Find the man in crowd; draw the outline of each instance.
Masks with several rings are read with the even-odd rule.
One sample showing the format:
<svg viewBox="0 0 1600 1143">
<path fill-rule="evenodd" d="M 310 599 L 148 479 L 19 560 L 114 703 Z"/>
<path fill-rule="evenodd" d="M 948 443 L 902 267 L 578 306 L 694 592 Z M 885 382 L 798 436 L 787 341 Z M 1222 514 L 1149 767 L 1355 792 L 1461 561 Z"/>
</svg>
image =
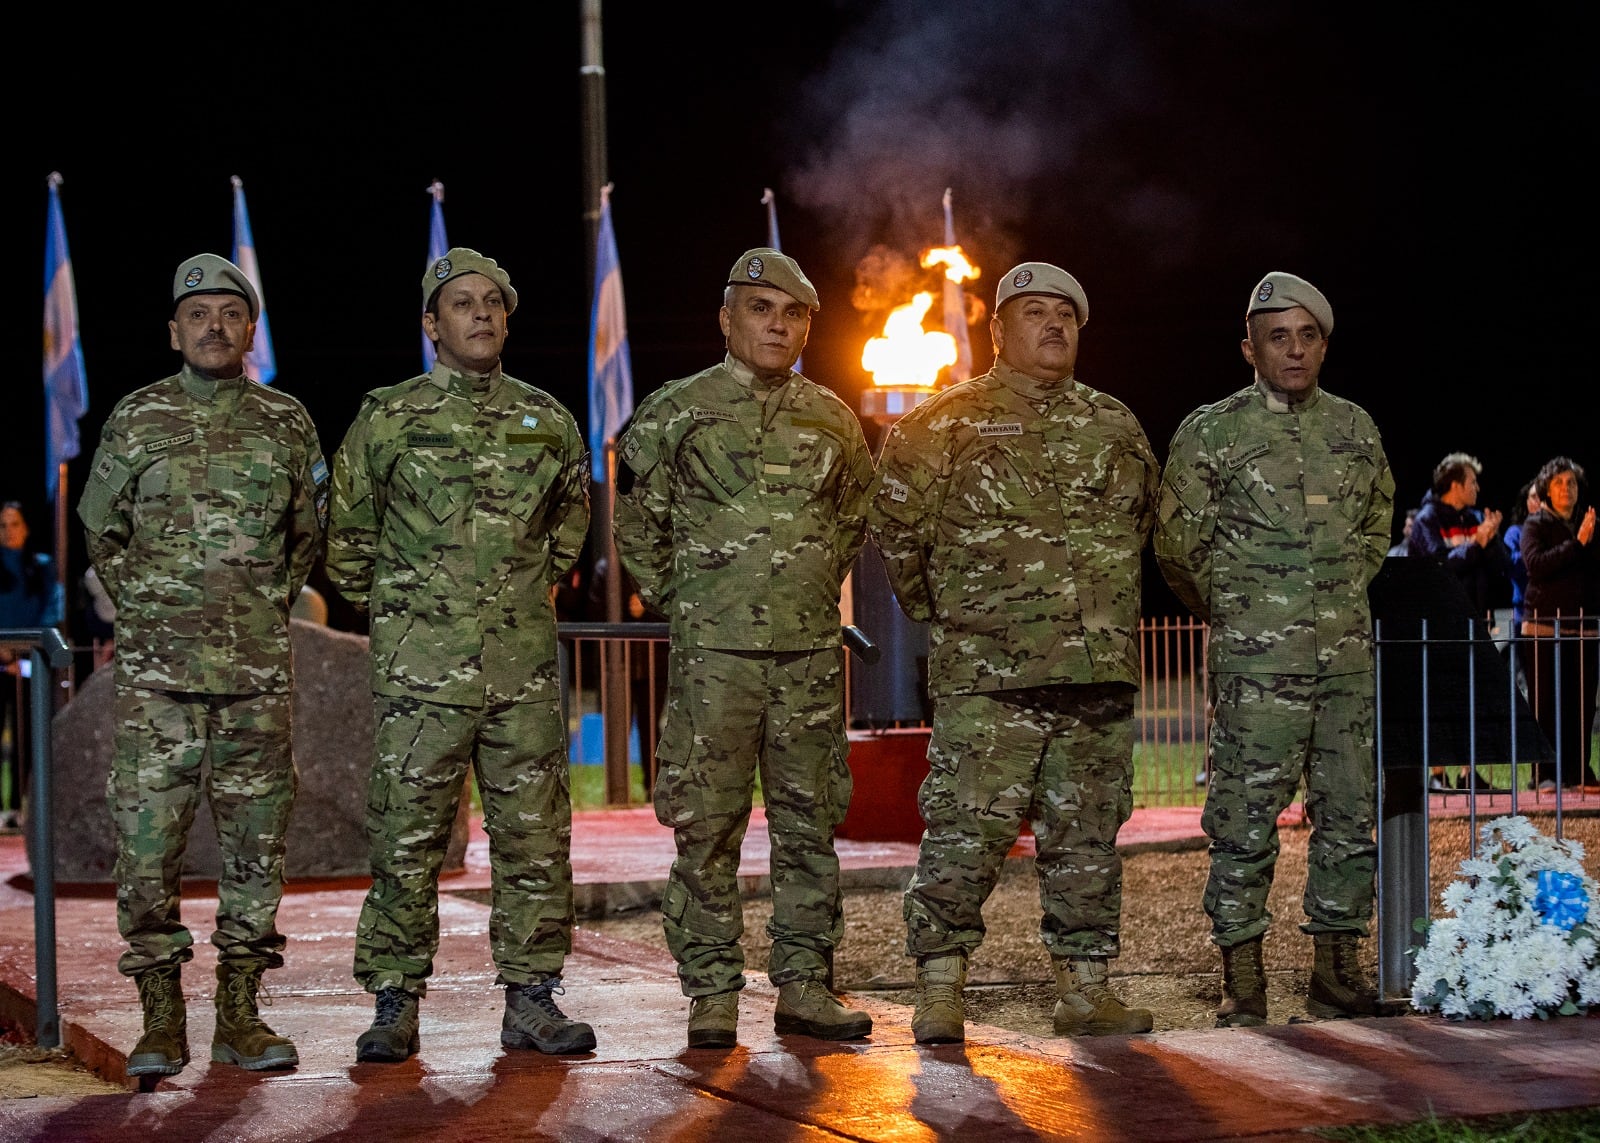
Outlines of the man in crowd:
<svg viewBox="0 0 1600 1143">
<path fill-rule="evenodd" d="M 591 1025 L 569 1019 L 556 1004 L 572 929 L 571 814 L 566 728 L 561 712 L 553 590 L 582 550 L 589 519 L 587 448 L 572 416 L 549 395 L 502 372 L 501 356 L 517 295 L 504 268 L 476 251 L 457 246 L 429 265 L 422 280 L 423 328 L 437 349 L 432 371 L 367 395 L 335 458 L 333 512 L 326 569 L 330 583 L 369 619 L 376 730 L 366 818 L 373 880 L 358 922 L 354 975 L 375 998 L 374 1023 L 357 1039 L 357 1059 L 374 1062 L 401 1062 L 419 1050 L 418 1014 L 439 942 L 438 879 L 470 765 L 478 782 L 492 864 L 491 949 L 504 995 L 503 1046 L 557 1054 L 588 1052 L 596 1043 Z"/>
<path fill-rule="evenodd" d="M 179 264 L 172 285 L 171 347 L 182 355 L 181 372 L 122 397 L 105 423 L 78 510 L 91 562 L 116 608 L 114 748 L 107 793 L 115 829 L 118 925 L 128 945 L 117 967 L 136 982 L 144 1013 L 144 1034 L 127 1058 L 129 1076 L 176 1075 L 189 1060 L 181 966 L 192 959 L 192 936 L 180 920 L 181 866 L 199 797 L 208 798 L 222 853 L 215 932 L 218 986 L 212 1060 L 256 1070 L 296 1066 L 296 1046 L 261 1021 L 256 1004 L 264 970 L 282 967 L 285 939 L 274 924 L 283 891 L 285 838 L 297 782 L 291 749 L 290 607 L 323 551 L 328 475 L 314 426 L 302 403 L 281 389 L 252 382 L 243 369 L 260 311 L 257 291 L 240 268 L 215 254 L 200 254 Z"/>
<path fill-rule="evenodd" d="M 1256 374 L 1252 384 L 1187 416 L 1170 441 L 1154 545 L 1162 573 L 1181 601 L 1210 626 L 1208 666 L 1217 691 L 1211 733 L 1212 772 L 1202 822 L 1210 843 L 1210 872 L 1203 900 L 1224 965 L 1224 994 L 1218 1026 L 1260 1026 L 1268 1017 L 1261 945 L 1271 920 L 1267 902 L 1278 850 L 1277 820 L 1302 782 L 1311 826 L 1303 931 L 1313 935 L 1316 956 L 1306 1010 L 1322 1018 L 1376 1013 L 1376 996 L 1361 979 L 1357 953 L 1373 912 L 1375 859 L 1374 659 L 1368 585 L 1382 565 L 1389 541 L 1394 483 L 1377 428 L 1363 409 L 1320 388 L 1319 377 L 1333 326 L 1332 307 L 1321 292 L 1298 276 L 1276 271 L 1263 277 L 1249 298 L 1242 352 Z"/>
<path fill-rule="evenodd" d="M 772 248 L 756 248 L 742 254 L 728 273 L 718 318 L 728 352 L 720 364 L 665 385 L 640 404 L 619 441 L 615 533 L 620 556 L 643 602 L 669 618 L 668 698 L 654 795 L 657 818 L 674 830 L 677 851 L 662 904 L 664 930 L 689 1007 L 689 1046 L 726 1048 L 735 1045 L 739 991 L 745 985 L 738 864 L 758 773 L 771 841 L 773 900 L 769 978 L 779 989 L 775 1029 L 834 1041 L 869 1035 L 871 1016 L 843 1005 L 830 988 L 832 953 L 844 930 L 834 829 L 846 813 L 851 791 L 844 720 L 844 665 L 840 617 L 840 591 L 863 540 L 872 457 L 854 413 L 832 392 L 794 371 L 820 299 L 797 263 Z"/>
<path fill-rule="evenodd" d="M 884 447 L 872 499 L 871 527 L 901 607 L 911 619 L 930 623 L 929 691 L 935 706 L 927 776 L 918 795 L 924 826 L 917 867 L 904 896 L 908 954 L 916 959 L 917 995 L 912 1028 L 918 1043 L 963 1041 L 967 961 L 985 935 L 981 911 L 1026 820 L 1036 837 L 1042 940 L 1050 954 L 1058 991 L 1052 1020 L 1059 1035 L 1149 1032 L 1153 1013 L 1126 1005 L 1109 988 L 1108 961 L 1119 954 L 1122 872 L 1115 837 L 1132 810 L 1133 702 L 1139 683 L 1140 554 L 1152 529 L 1160 469 L 1140 424 L 1123 403 L 1075 378 L 1080 332 L 1088 317 L 1087 295 L 1074 277 L 1055 265 L 1035 262 L 1017 266 L 1000 281 L 990 328 L 998 361 L 989 373 L 934 395 L 895 423 Z"/>
</svg>

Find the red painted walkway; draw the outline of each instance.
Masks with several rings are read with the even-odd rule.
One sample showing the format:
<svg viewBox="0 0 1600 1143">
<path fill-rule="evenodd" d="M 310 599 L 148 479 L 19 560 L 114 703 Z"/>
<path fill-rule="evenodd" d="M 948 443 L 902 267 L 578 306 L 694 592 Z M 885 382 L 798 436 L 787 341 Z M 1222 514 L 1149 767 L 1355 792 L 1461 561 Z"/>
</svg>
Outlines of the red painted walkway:
<svg viewBox="0 0 1600 1143">
<path fill-rule="evenodd" d="M 500 997 L 487 953 L 487 908 L 446 893 L 442 901 L 442 943 L 422 1017 L 422 1054 L 402 1066 L 356 1065 L 352 1045 L 371 1017 L 371 1000 L 350 979 L 352 936 L 365 885 L 300 883 L 286 896 L 279 923 L 290 936 L 286 968 L 269 974 L 271 1025 L 297 1042 L 302 1065 L 289 1073 L 251 1073 L 208 1062 L 214 951 L 202 941 L 186 978 L 194 1063 L 151 1093 L 0 1100 L 0 1140 L 211 1140 L 244 1141 L 323 1140 L 765 1140 L 1288 1140 L 1306 1125 L 1350 1124 L 1600 1105 L 1600 1022 L 1592 1018 L 1462 1024 L 1421 1017 L 1076 1040 L 1034 1039 L 996 1028 L 970 1025 L 967 1044 L 923 1049 L 910 1036 L 910 1010 L 867 994 L 851 997 L 877 1021 L 871 1039 L 843 1045 L 774 1035 L 774 989 L 758 975 L 743 995 L 739 1048 L 726 1052 L 684 1048 L 685 1005 L 666 954 L 578 929 L 566 972 L 571 1012 L 595 1024 L 600 1046 L 590 1057 L 553 1058 L 499 1048 Z M 109 893 L 73 895 L 64 888 L 57 903 L 58 997 L 63 1039 L 99 1073 L 123 1082 L 124 1055 L 141 1031 L 137 996 L 113 968 L 120 947 Z M 642 808 L 580 813 L 575 827 L 574 862 L 582 907 L 653 900 L 671 862 L 671 836 Z M 0 1010 L 29 1027 L 35 1022 L 34 918 L 22 838 L 0 837 Z M 912 844 L 840 841 L 842 864 L 855 884 L 902 885 L 916 853 Z M 1198 845 L 1198 809 L 1138 810 L 1119 841 L 1129 847 Z M 480 831 L 469 848 L 466 871 L 444 878 L 444 890 L 487 886 L 486 843 Z M 745 872 L 756 890 L 765 871 L 765 828 L 758 813 L 745 847 Z M 205 932 L 216 899 L 190 895 L 184 911 Z"/>
</svg>

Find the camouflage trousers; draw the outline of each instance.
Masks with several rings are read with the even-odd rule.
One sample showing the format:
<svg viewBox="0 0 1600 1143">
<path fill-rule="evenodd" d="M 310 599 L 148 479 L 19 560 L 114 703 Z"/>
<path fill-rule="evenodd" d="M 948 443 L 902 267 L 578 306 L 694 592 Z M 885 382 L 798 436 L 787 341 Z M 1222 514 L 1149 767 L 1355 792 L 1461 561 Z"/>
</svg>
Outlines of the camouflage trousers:
<svg viewBox="0 0 1600 1143">
<path fill-rule="evenodd" d="M 1325 677 L 1233 674 L 1215 676 L 1216 702 L 1211 731 L 1212 771 L 1201 824 L 1210 841 L 1210 872 L 1203 899 L 1216 945 L 1225 948 L 1260 937 L 1271 925 L 1268 897 L 1279 849 L 1277 821 L 1305 780 L 1304 807 L 1311 826 L 1302 930 L 1307 933 L 1352 933 L 1365 937 L 1374 906 L 1376 857 L 1375 820 L 1374 677 L 1367 673 Z"/>
<path fill-rule="evenodd" d="M 557 699 L 484 708 L 464 708 L 403 697 L 376 695 L 375 763 L 370 777 L 366 818 L 372 881 L 357 923 L 354 976 L 369 993 L 393 986 L 422 996 L 439 944 L 438 882 L 470 766 L 477 781 L 490 848 L 491 876 L 490 945 L 499 984 L 527 984 L 560 972 L 571 947 L 573 912 L 570 779 L 565 728 Z"/>
<path fill-rule="evenodd" d="M 117 926 L 130 947 L 119 957 L 118 970 L 127 976 L 192 960 L 192 936 L 181 920 L 181 874 L 188 836 L 203 792 L 216 827 L 221 859 L 213 942 L 220 960 L 244 967 L 280 968 L 285 940 L 275 926 L 283 889 L 286 834 L 297 784 L 291 749 L 291 706 L 288 694 L 213 695 L 115 686 L 113 760 L 107 784 L 107 798 L 116 835 Z"/>
<path fill-rule="evenodd" d="M 918 791 L 924 826 L 916 869 L 904 895 L 908 955 L 915 957 L 976 950 L 987 931 L 981 913 L 1026 820 L 1034 831 L 1042 913 L 1039 936 L 1052 957 L 1118 956 L 1123 866 L 1114 839 L 1132 811 L 1133 689 L 1126 686 L 1078 685 L 1029 689 L 1012 693 L 944 696 L 937 701 L 929 748 L 930 771 Z"/>
<path fill-rule="evenodd" d="M 759 774 L 770 838 L 773 917 L 766 930 L 772 941 L 768 973 L 773 984 L 826 977 L 829 958 L 844 930 L 834 830 L 847 809 L 852 788 L 843 723 L 843 649 L 781 653 L 745 653 L 674 647 L 669 652 L 669 692 L 654 797 L 657 820 L 674 830 L 676 853 L 662 903 L 664 934 L 677 963 L 682 992 L 691 997 L 743 988 L 743 914 L 737 878 L 741 846 L 751 814 L 754 784 Z"/>
</svg>

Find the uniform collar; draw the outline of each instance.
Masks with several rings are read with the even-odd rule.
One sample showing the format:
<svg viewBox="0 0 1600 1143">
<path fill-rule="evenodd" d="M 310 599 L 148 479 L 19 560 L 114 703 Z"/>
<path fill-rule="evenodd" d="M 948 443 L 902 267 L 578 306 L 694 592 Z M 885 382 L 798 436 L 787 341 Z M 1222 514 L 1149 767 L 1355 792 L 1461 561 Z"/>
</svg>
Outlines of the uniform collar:
<svg viewBox="0 0 1600 1143">
<path fill-rule="evenodd" d="M 251 383 L 250 378 L 242 372 L 234 378 L 216 379 L 206 377 L 185 363 L 179 375 L 180 385 L 189 394 L 198 399 L 210 402 L 215 400 L 220 393 L 228 390 L 241 391 L 246 384 Z"/>
<path fill-rule="evenodd" d="M 1315 406 L 1320 398 L 1320 387 L 1314 384 L 1311 389 L 1302 395 L 1292 398 L 1268 385 L 1263 379 L 1257 377 L 1254 383 L 1269 412 L 1284 414 L 1303 412 Z"/>
<path fill-rule="evenodd" d="M 724 361 L 724 366 L 736 381 L 748 388 L 770 392 L 782 387 L 797 375 L 791 368 L 780 373 L 759 374 L 746 363 L 727 352 Z"/>
<path fill-rule="evenodd" d="M 1075 394 L 1078 388 L 1074 375 L 1054 380 L 1043 380 L 1018 370 L 998 358 L 994 362 L 993 373 L 999 383 L 1032 401 L 1054 401 L 1065 395 Z"/>
<path fill-rule="evenodd" d="M 470 398 L 486 396 L 498 386 L 502 375 L 501 363 L 497 362 L 488 372 L 480 374 L 455 370 L 436 360 L 428 377 L 431 383 L 441 390 L 454 395 Z"/>
</svg>

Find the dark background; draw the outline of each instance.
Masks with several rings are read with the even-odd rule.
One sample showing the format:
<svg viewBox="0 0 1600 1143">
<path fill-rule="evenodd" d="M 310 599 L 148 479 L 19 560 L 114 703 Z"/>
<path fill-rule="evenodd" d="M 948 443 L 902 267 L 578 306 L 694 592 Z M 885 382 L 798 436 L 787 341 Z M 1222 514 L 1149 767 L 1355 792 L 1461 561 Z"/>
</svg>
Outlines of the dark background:
<svg viewBox="0 0 1600 1143">
<path fill-rule="evenodd" d="M 1186 412 L 1250 382 L 1238 348 L 1249 291 L 1267 270 L 1291 270 L 1320 286 L 1337 314 L 1323 385 L 1369 409 L 1379 424 L 1398 481 L 1396 530 L 1445 452 L 1467 450 L 1484 461 L 1482 503 L 1509 510 L 1519 484 L 1554 454 L 1596 465 L 1594 374 L 1586 349 L 1594 303 L 1595 69 L 1580 31 L 1507 9 L 1477 24 L 1457 10 L 1319 3 L 1168 2 L 988 3 L 635 4 L 612 0 L 604 14 L 606 157 L 626 297 L 635 397 L 720 359 L 719 292 L 736 255 L 767 240 L 763 188 L 775 189 L 783 248 L 805 268 L 822 295 L 804 368 L 859 409 L 862 346 L 884 317 L 851 304 L 875 249 L 910 263 L 942 238 L 941 194 L 952 188 L 958 239 L 983 276 L 968 288 L 988 309 L 998 277 L 1019 260 L 1056 261 L 1080 278 L 1091 302 L 1077 376 L 1128 402 L 1160 455 Z M 231 250 L 231 175 L 244 179 L 282 388 L 306 401 L 330 459 L 365 392 L 420 371 L 418 316 L 432 180 L 443 181 L 448 238 L 499 259 L 521 294 L 505 356 L 506 372 L 551 391 L 585 424 L 589 299 L 579 1 L 521 8 L 432 8 L 415 18 L 306 6 L 161 10 L 14 44 L 7 214 L 17 256 L 5 328 L 21 352 L 0 496 L 23 499 L 39 544 L 52 544 L 52 515 L 43 498 L 42 401 L 38 359 L 47 174 L 60 170 L 90 396 L 67 496 L 75 506 L 102 421 L 122 394 L 177 370 L 167 331 L 172 271 L 194 252 Z M 1181 613 L 1147 561 L 1146 614 Z M 985 321 L 970 328 L 977 371 L 993 356 Z M 916 271 L 895 303 L 938 281 Z M 74 516 L 69 575 L 84 570 Z"/>
</svg>

